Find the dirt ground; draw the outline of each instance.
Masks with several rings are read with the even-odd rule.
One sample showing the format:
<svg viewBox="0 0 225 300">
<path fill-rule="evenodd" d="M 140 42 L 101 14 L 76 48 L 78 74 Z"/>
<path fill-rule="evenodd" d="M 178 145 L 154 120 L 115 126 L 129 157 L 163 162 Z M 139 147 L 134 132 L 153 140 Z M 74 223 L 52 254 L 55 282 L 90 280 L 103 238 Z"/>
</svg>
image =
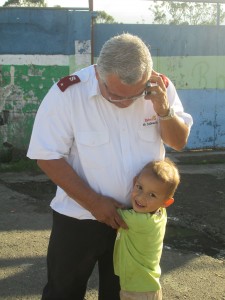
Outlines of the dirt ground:
<svg viewBox="0 0 225 300">
<path fill-rule="evenodd" d="M 225 300 L 225 153 L 219 153 L 171 154 L 171 158 L 177 163 L 181 173 L 181 183 L 175 195 L 175 204 L 168 209 L 168 224 L 163 254 L 161 263 L 162 271 L 161 281 L 165 300 L 187 299 L 194 300 Z M 0 173 L 0 296 L 0 300 L 35 300 L 40 299 L 41 292 L 46 280 L 46 254 L 51 225 L 51 212 L 49 205 L 55 191 L 55 187 L 44 174 L 38 174 L 26 172 L 14 173 Z M 90 280 L 86 300 L 97 300 L 97 290 L 98 280 L 96 269 Z M 217 164 L 211 162 L 223 162 Z"/>
</svg>

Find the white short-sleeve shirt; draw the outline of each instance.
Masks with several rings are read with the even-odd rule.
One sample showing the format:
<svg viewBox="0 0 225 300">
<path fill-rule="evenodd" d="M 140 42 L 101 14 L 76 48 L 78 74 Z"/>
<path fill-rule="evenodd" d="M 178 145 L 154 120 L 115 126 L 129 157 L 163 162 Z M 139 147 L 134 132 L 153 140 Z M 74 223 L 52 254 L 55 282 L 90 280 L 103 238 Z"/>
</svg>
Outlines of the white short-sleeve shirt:
<svg viewBox="0 0 225 300">
<path fill-rule="evenodd" d="M 159 122 L 151 101 L 146 101 L 144 98 L 136 101 L 130 106 L 126 108 L 119 108 L 102 97 L 95 74 L 94 65 L 76 72 L 81 81 L 72 85 L 62 92 L 56 84 L 49 91 L 40 106 L 36 116 L 27 156 L 32 159 L 40 159 L 47 160 L 64 158 L 74 169 L 81 178 L 85 181 L 97 192 L 114 198 L 124 204 L 129 204 L 129 199 L 134 177 L 147 162 L 156 159 L 163 159 L 165 154 L 164 146 L 160 136 Z M 62 214 L 80 219 L 94 219 L 93 215 L 68 196 L 59 186 L 51 205 L 52 209 Z M 168 98 L 176 113 L 188 126 L 192 126 L 192 117 L 183 111 L 183 107 L 171 81 L 167 89 Z"/>
</svg>

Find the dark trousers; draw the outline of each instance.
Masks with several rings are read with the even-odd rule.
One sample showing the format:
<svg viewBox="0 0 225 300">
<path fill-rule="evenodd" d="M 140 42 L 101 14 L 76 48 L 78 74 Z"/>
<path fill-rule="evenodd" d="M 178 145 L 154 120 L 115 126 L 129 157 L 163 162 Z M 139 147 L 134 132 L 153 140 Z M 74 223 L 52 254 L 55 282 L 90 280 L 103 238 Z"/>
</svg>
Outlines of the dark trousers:
<svg viewBox="0 0 225 300">
<path fill-rule="evenodd" d="M 99 300 L 119 300 L 119 281 L 118 277 L 114 275 L 113 264 L 113 248 L 116 235 L 116 231 L 110 227 L 104 224 L 94 220 L 79 220 L 65 216 L 53 211 L 53 225 L 49 243 L 47 259 L 48 277 L 48 281 L 43 291 L 42 300 L 83 300 L 85 295 L 88 280 L 97 261 L 98 262 L 99 274 Z"/>
</svg>

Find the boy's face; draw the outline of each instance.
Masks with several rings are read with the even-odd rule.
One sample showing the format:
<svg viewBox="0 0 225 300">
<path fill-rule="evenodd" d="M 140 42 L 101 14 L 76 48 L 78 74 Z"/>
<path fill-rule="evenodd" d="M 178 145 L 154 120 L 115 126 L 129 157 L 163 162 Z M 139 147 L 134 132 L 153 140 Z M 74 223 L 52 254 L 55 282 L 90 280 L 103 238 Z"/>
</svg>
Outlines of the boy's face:
<svg viewBox="0 0 225 300">
<path fill-rule="evenodd" d="M 166 206 L 165 202 L 168 198 L 167 194 L 168 192 L 168 188 L 167 184 L 163 182 L 156 178 L 154 174 L 150 173 L 149 170 L 141 173 L 137 178 L 134 184 L 133 193 L 132 191 L 131 200 L 133 208 L 136 212 L 142 213 L 155 212 L 158 208 Z"/>
</svg>

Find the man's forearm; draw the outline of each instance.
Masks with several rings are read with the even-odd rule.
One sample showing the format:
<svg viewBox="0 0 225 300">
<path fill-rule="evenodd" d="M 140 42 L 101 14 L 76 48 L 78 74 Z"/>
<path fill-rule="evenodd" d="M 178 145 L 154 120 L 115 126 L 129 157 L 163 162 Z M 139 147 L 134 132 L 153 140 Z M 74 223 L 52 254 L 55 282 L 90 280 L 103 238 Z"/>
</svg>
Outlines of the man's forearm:
<svg viewBox="0 0 225 300">
<path fill-rule="evenodd" d="M 53 182 L 64 190 L 71 198 L 76 200 L 79 204 L 88 210 L 91 211 L 97 200 L 99 196 L 96 192 L 89 187 L 77 174 L 69 164 L 63 159 L 56 159 L 54 160 L 38 160 L 37 163 L 38 165 L 43 171 Z"/>
<path fill-rule="evenodd" d="M 112 227 L 112 228 L 117 229 L 120 227 L 127 228 L 127 225 L 119 215 L 116 209 L 124 206 L 115 200 L 115 199 L 101 195 L 97 193 L 86 183 L 82 180 L 68 163 L 63 159 L 58 159 L 56 160 L 38 160 L 38 165 L 45 173 L 55 184 L 59 186 L 67 193 L 69 197 L 73 199 L 86 209 L 91 212 L 94 217 L 99 221 L 104 223 Z"/>
<path fill-rule="evenodd" d="M 189 133 L 189 130 L 187 125 L 182 122 L 179 118 L 175 116 L 174 118 L 167 120 L 160 120 L 161 136 L 162 139 L 164 143 L 175 150 L 179 151 L 182 150 L 185 145 L 186 145 Z"/>
</svg>

